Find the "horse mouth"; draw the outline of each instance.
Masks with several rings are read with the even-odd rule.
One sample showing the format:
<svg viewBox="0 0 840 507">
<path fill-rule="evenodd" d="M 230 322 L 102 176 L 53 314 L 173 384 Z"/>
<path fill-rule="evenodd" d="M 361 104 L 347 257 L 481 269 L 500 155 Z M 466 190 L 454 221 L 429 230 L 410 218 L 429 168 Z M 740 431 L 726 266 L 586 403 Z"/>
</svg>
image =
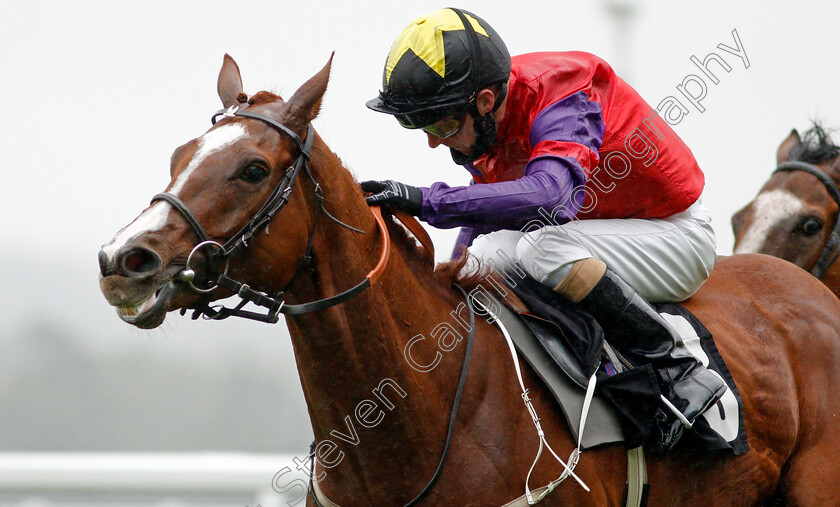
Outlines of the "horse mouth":
<svg viewBox="0 0 840 507">
<path fill-rule="evenodd" d="M 157 327 L 163 322 L 174 288 L 173 282 L 169 282 L 147 297 L 146 299 L 135 304 L 125 305 L 119 305 L 115 307 L 118 315 L 124 322 L 143 328 Z"/>
<path fill-rule="evenodd" d="M 142 291 L 139 295 L 135 290 L 131 297 L 127 296 L 127 287 L 121 287 L 119 281 L 107 278 L 101 279 L 101 289 L 114 307 L 119 318 L 125 322 L 142 329 L 150 329 L 160 326 L 164 320 L 171 300 L 176 290 L 174 282 L 169 281 L 148 292 Z M 109 293 L 113 296 L 108 298 Z"/>
</svg>

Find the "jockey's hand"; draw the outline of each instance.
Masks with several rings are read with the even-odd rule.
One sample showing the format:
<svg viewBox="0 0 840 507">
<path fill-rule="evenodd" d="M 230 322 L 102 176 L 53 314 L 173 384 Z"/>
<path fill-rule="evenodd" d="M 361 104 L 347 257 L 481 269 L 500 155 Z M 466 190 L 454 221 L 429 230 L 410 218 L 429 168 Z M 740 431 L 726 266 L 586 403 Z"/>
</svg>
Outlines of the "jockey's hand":
<svg viewBox="0 0 840 507">
<path fill-rule="evenodd" d="M 365 181 L 360 183 L 361 189 L 366 192 L 371 192 L 374 194 L 366 197 L 366 201 L 370 206 L 386 205 L 405 212 L 415 216 L 420 214 L 422 207 L 422 194 L 419 188 L 391 180 L 386 180 L 382 181 Z"/>
</svg>

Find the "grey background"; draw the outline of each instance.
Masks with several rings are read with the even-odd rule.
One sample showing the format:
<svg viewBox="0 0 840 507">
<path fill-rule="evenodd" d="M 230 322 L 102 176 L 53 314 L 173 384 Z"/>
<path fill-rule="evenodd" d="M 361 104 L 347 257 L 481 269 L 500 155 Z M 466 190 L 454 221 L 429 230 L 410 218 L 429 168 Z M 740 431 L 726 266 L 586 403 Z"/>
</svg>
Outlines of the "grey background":
<svg viewBox="0 0 840 507">
<path fill-rule="evenodd" d="M 238 60 L 247 90 L 271 89 L 288 96 L 336 51 L 331 81 L 316 128 L 359 180 L 390 177 L 421 186 L 440 180 L 465 185 L 468 174 L 452 164 L 446 149 L 429 150 L 421 133 L 401 130 L 391 118 L 368 111 L 363 103 L 379 91 L 383 61 L 394 38 L 414 17 L 443 6 L 428 2 L 196 2 L 13 2 L 0 0 L 0 214 L 0 224 L 0 451 L 173 451 L 218 450 L 305 454 L 311 434 L 286 327 L 244 322 L 207 323 L 173 315 L 156 331 L 139 331 L 121 323 L 98 291 L 96 254 L 101 244 L 135 217 L 168 182 L 169 155 L 176 146 L 203 133 L 219 104 L 214 83 L 225 51 Z M 733 67 L 729 74 L 718 69 L 719 85 L 709 84 L 704 113 L 693 110 L 675 129 L 691 148 L 707 174 L 706 200 L 719 235 L 719 253 L 731 253 L 730 215 L 753 197 L 774 166 L 776 147 L 794 126 L 803 131 L 815 117 L 830 126 L 840 124 L 835 48 L 840 46 L 840 5 L 833 2 L 653 2 L 615 3 L 635 11 L 627 31 L 619 31 L 604 2 L 530 1 L 461 2 L 497 28 L 513 54 L 544 50 L 586 50 L 607 58 L 654 107 L 663 97 L 679 96 L 675 87 L 689 74 L 700 74 L 688 58 L 716 51 Z M 736 28 L 750 60 L 749 69 L 737 58 L 715 48 L 720 42 L 734 47 L 731 30 Z M 442 260 L 452 246 L 456 231 L 431 231 Z"/>
</svg>

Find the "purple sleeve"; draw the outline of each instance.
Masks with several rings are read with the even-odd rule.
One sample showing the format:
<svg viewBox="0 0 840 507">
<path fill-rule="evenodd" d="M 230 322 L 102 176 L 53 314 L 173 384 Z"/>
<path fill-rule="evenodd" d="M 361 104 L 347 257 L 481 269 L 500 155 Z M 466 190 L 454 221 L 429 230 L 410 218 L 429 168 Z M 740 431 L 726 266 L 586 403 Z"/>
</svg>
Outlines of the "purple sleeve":
<svg viewBox="0 0 840 507">
<path fill-rule="evenodd" d="M 502 229 L 519 230 L 530 221 L 539 218 L 541 209 L 558 223 L 565 223 L 572 219 L 582 207 L 585 194 L 574 190 L 585 185 L 587 178 L 580 161 L 563 153 L 548 153 L 530 160 L 522 177 L 513 181 L 474 185 L 467 187 L 450 187 L 440 181 L 427 188 L 421 188 L 423 202 L 420 218 L 437 228 L 473 227 L 472 237 Z M 579 144 L 597 154 L 603 138 L 604 127 L 601 105 L 589 99 L 583 91 L 568 96 L 548 106 L 539 113 L 530 126 L 529 139 L 532 147 L 544 141 L 559 141 Z"/>
<path fill-rule="evenodd" d="M 532 147 L 536 147 L 541 141 L 556 141 L 577 143 L 597 154 L 602 143 L 605 126 L 603 122 L 602 106 L 597 102 L 589 100 L 585 92 L 581 91 L 564 98 L 548 106 L 539 113 L 530 126 L 529 141 Z"/>
<path fill-rule="evenodd" d="M 585 185 L 586 175 L 575 159 L 568 157 L 556 157 L 547 156 L 529 161 L 523 177 L 513 181 L 473 185 L 466 187 L 450 187 L 441 181 L 427 188 L 421 188 L 423 203 L 420 218 L 437 228 L 449 228 L 464 226 L 477 228 L 476 235 L 502 229 L 517 230 L 539 216 L 539 209 L 556 216 L 561 223 L 571 220 L 583 204 L 584 192 L 572 193 L 575 187 Z M 558 213 L 552 212 L 560 205 L 569 210 Z"/>
<path fill-rule="evenodd" d="M 475 228 L 470 227 L 462 227 L 456 240 L 450 259 L 452 260 L 456 260 L 460 258 L 460 247 L 463 246 L 469 248 L 474 240 L 477 236 Z"/>
</svg>

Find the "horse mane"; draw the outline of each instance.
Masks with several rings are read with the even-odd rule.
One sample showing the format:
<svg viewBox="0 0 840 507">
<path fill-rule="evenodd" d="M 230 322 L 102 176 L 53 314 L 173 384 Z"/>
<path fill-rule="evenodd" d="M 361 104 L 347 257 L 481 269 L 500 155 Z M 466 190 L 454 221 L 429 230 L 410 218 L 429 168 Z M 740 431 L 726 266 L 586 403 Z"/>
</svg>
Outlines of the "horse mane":
<svg viewBox="0 0 840 507">
<path fill-rule="evenodd" d="M 836 145 L 831 138 L 830 132 L 826 129 L 818 122 L 814 121 L 812 127 L 805 132 L 800 142 L 791 148 L 789 156 L 790 160 L 805 162 L 814 164 L 818 164 L 826 162 L 840 156 L 840 146 Z"/>
<path fill-rule="evenodd" d="M 388 227 L 392 243 L 405 253 L 405 258 L 411 269 L 416 273 L 428 272 L 432 276 L 420 278 L 430 281 L 432 287 L 438 294 L 454 304 L 463 300 L 463 295 L 452 286 L 459 285 L 468 292 L 490 277 L 499 277 L 493 271 L 479 264 L 467 268 L 468 256 L 464 247 L 458 259 L 440 263 L 436 267 L 423 247 L 400 225 L 390 216 L 386 214 L 386 223 Z"/>
</svg>

